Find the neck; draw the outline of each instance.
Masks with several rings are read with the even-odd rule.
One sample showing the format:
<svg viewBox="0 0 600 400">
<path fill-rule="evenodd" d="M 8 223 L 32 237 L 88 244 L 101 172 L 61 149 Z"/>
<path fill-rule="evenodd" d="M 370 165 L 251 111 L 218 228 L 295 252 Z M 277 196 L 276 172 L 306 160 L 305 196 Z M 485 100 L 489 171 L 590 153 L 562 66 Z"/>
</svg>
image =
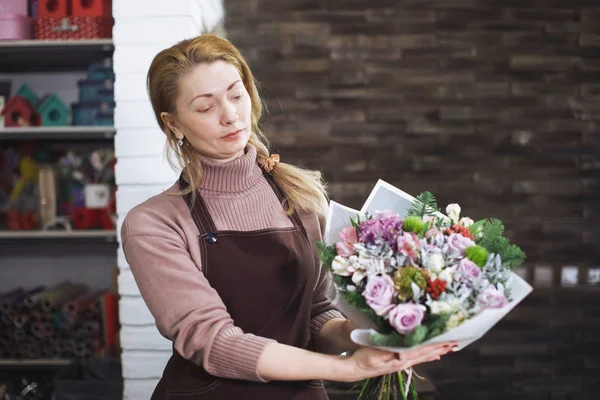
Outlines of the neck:
<svg viewBox="0 0 600 400">
<path fill-rule="evenodd" d="M 228 160 L 221 159 L 217 160 L 201 156 L 200 159 L 204 173 L 204 178 L 200 188 L 204 195 L 210 195 L 211 192 L 218 193 L 238 193 L 255 187 L 262 176 L 262 171 L 256 160 L 256 148 L 249 143 L 241 154 Z"/>
</svg>

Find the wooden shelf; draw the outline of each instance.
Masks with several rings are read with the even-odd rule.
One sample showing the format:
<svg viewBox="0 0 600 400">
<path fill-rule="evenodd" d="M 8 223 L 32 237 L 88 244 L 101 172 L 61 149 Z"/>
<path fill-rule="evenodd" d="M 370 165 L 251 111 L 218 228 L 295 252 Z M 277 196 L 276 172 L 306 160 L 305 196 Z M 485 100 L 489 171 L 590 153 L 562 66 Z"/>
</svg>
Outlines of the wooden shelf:
<svg viewBox="0 0 600 400">
<path fill-rule="evenodd" d="M 90 63 L 101 61 L 106 57 L 111 56 L 114 50 L 112 39 L 90 39 L 88 40 L 0 40 L 0 73 L 44 72 L 85 70 Z"/>
<path fill-rule="evenodd" d="M 25 139 L 54 140 L 58 139 L 95 140 L 113 139 L 116 132 L 113 126 L 65 126 L 63 127 L 27 127 L 5 128 L 0 128 L 0 140 L 14 140 Z"/>
<path fill-rule="evenodd" d="M 71 359 L 0 359 L 0 367 L 56 367 L 65 366 L 70 364 L 74 361 Z"/>
<path fill-rule="evenodd" d="M 69 240 L 73 239 L 96 240 L 100 240 L 108 242 L 114 242 L 116 239 L 116 231 L 112 230 L 80 230 L 62 231 L 20 230 L 4 230 L 0 232 L 0 241 L 11 240 Z"/>
</svg>

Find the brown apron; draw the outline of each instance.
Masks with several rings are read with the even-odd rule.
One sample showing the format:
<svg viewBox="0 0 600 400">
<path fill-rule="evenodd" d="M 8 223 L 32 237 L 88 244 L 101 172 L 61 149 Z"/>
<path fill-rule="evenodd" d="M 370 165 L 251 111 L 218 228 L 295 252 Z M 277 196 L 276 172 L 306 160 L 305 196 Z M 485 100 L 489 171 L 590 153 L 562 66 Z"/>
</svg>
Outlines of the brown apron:
<svg viewBox="0 0 600 400">
<path fill-rule="evenodd" d="M 311 248 L 306 231 L 296 211 L 291 217 L 294 227 L 243 232 L 239 231 L 217 231 L 204 201 L 198 193 L 195 203 L 191 205 L 191 195 L 184 196 L 200 233 L 199 242 L 204 273 L 210 284 L 219 294 L 235 324 L 245 332 L 276 340 L 280 343 L 310 350 L 310 324 L 315 282 L 315 268 L 319 268 L 318 259 Z M 237 400 L 242 399 L 283 400 L 328 400 L 322 381 L 272 381 L 265 383 L 219 378 L 211 375 L 202 367 L 183 357 L 174 349 L 173 354 L 164 370 L 163 376 L 153 394 L 152 400 L 175 399 Z M 283 194 L 269 174 L 264 173 L 279 199 L 283 202 Z M 178 183 L 182 189 L 188 185 L 181 176 Z M 327 308 L 314 313 L 324 312 Z"/>
</svg>

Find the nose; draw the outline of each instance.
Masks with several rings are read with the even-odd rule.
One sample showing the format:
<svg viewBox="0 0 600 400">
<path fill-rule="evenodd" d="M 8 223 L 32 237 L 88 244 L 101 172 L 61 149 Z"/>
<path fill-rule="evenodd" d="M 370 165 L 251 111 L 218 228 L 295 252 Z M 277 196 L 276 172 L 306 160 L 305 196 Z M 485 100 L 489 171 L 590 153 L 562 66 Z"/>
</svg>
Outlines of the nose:
<svg viewBox="0 0 600 400">
<path fill-rule="evenodd" d="M 224 106 L 223 108 L 223 112 L 221 118 L 221 123 L 226 126 L 235 123 L 238 118 L 238 114 L 235 105 L 230 102 L 227 101 Z"/>
</svg>

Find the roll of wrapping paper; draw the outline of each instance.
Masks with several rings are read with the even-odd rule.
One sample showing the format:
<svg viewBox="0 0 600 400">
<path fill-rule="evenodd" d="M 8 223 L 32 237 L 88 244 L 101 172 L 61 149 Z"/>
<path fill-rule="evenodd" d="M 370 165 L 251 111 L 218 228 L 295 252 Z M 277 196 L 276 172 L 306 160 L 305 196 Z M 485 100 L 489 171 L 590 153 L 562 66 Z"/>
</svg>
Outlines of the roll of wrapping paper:
<svg viewBox="0 0 600 400">
<path fill-rule="evenodd" d="M 99 298 L 103 295 L 104 291 L 96 291 L 98 292 L 86 293 L 82 295 L 77 298 L 69 300 L 64 304 L 63 311 L 65 313 L 75 316 L 82 312 L 86 310 L 99 310 Z"/>
<path fill-rule="evenodd" d="M 38 305 L 42 300 L 48 296 L 51 296 L 52 292 L 59 291 L 72 284 L 69 282 L 64 282 L 51 287 L 47 288 L 43 291 L 27 297 L 25 300 L 25 304 L 29 307 L 34 307 Z"/>
<path fill-rule="evenodd" d="M 0 323 L 0 348 L 1 356 L 7 358 L 31 357 L 52 358 L 62 358 L 100 356 L 118 354 L 117 315 L 117 307 L 116 296 L 112 293 L 103 291 L 80 294 L 64 302 L 50 311 L 44 311 L 42 307 L 43 299 L 53 299 L 60 303 L 65 296 L 61 297 L 60 292 L 72 292 L 70 288 L 77 286 L 72 284 L 61 284 L 41 291 L 30 296 L 25 296 L 24 293 L 33 293 L 32 290 L 11 291 L 10 301 L 12 305 L 9 313 L 1 313 L 7 320 Z M 38 304 L 31 307 L 24 305 L 24 298 L 29 299 L 29 304 Z M 20 292 L 21 300 L 17 300 L 16 292 Z"/>
<path fill-rule="evenodd" d="M 88 291 L 88 287 L 86 285 L 78 284 L 71 284 L 59 290 L 57 290 L 50 293 L 41 300 L 41 304 L 42 310 L 47 311 L 51 311 L 55 309 L 63 306 L 65 302 L 74 298 Z"/>
<path fill-rule="evenodd" d="M 41 165 L 39 171 L 39 182 L 40 208 L 40 221 L 43 226 L 56 218 L 57 207 L 56 184 L 56 176 L 54 168 L 49 165 Z"/>
<path fill-rule="evenodd" d="M 4 313 L 8 312 L 11 309 L 15 299 L 17 299 L 25 293 L 25 292 L 22 288 L 18 288 L 14 290 L 0 295 L 0 310 Z"/>
</svg>

